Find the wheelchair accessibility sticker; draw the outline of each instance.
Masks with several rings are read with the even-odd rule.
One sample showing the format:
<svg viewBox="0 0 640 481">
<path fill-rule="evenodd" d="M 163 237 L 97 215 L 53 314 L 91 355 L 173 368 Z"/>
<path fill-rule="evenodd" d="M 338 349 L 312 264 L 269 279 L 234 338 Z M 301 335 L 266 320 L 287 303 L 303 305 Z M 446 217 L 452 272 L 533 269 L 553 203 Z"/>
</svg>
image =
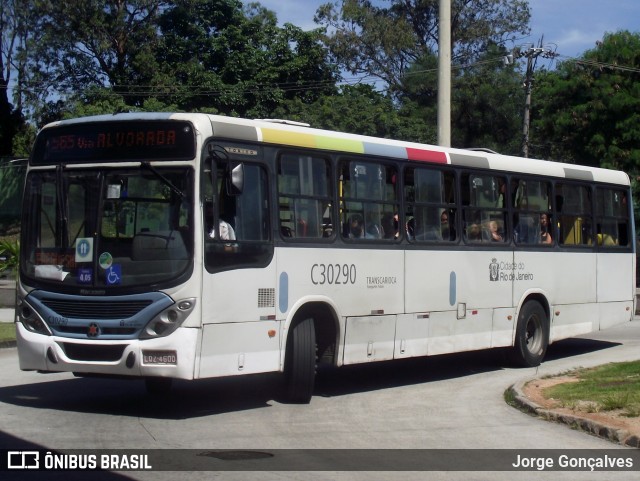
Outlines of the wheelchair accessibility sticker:
<svg viewBox="0 0 640 481">
<path fill-rule="evenodd" d="M 121 264 L 113 264 L 105 270 L 105 279 L 107 285 L 117 285 L 121 283 L 122 274 L 121 273 Z"/>
</svg>

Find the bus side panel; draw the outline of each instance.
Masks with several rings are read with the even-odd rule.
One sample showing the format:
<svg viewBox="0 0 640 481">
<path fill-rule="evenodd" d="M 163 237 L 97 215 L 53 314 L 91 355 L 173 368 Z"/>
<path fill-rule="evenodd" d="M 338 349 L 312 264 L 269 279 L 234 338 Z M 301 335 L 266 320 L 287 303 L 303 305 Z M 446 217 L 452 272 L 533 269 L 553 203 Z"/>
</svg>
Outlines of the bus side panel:
<svg viewBox="0 0 640 481">
<path fill-rule="evenodd" d="M 278 268 L 278 316 L 288 317 L 289 310 L 306 297 L 324 297 L 330 299 L 339 309 L 339 315 L 344 317 L 395 314 L 403 312 L 403 295 L 404 287 L 403 264 L 404 254 L 401 250 L 353 249 L 325 248 L 321 249 L 297 247 L 282 247 L 277 250 Z"/>
<path fill-rule="evenodd" d="M 202 321 L 203 327 L 200 360 L 200 368 L 196 370 L 197 376 L 201 378 L 273 371 L 279 370 L 281 329 L 276 317 L 275 261 L 271 263 L 268 267 L 256 269 L 238 269 L 212 274 L 203 272 L 202 313 Z"/>
<path fill-rule="evenodd" d="M 514 298 L 518 304 L 523 302 L 528 292 L 539 292 L 548 299 L 550 310 L 550 342 L 590 332 L 598 326 L 598 311 L 596 303 L 596 255 L 592 252 L 552 252 L 542 249 L 538 251 L 516 251 L 514 255 L 514 265 L 516 269 L 514 279 Z"/>
<path fill-rule="evenodd" d="M 239 322 L 255 322 L 270 317 L 274 317 L 276 313 L 275 298 L 275 261 L 263 269 L 237 269 L 214 274 L 204 272 L 203 276 L 202 307 L 202 324 L 230 323 Z"/>
<path fill-rule="evenodd" d="M 622 253 L 612 252 L 606 253 L 598 252 L 597 257 L 597 294 L 599 313 L 599 325 L 594 326 L 595 328 L 604 329 L 633 319 L 634 313 L 635 289 L 635 255 L 631 253 Z"/>
<path fill-rule="evenodd" d="M 452 316 L 450 312 L 441 312 L 431 313 L 429 321 L 430 327 L 428 345 L 428 355 L 434 355 L 483 349 L 491 347 L 493 309 L 468 309 L 465 317 L 452 322 Z"/>
<path fill-rule="evenodd" d="M 595 326 L 593 327 L 598 328 L 601 330 L 619 324 L 633 320 L 634 314 L 634 304 L 633 299 L 629 301 L 598 303 L 599 317 L 599 326 Z"/>
<path fill-rule="evenodd" d="M 428 355 L 429 316 L 422 314 L 404 314 L 397 317 L 394 353 L 394 358 L 405 358 L 423 356 Z"/>
<path fill-rule="evenodd" d="M 263 321 L 259 322 L 232 323 L 222 324 L 208 324 L 203 327 L 200 378 L 227 376 L 278 371 L 280 367 L 280 322 L 274 321 Z"/>
<path fill-rule="evenodd" d="M 596 303 L 596 258 L 593 252 L 550 252 L 546 250 L 538 251 L 516 251 L 514 255 L 514 264 L 516 268 L 514 286 L 514 298 L 518 303 L 527 291 L 534 290 L 543 292 L 547 297 L 551 305 L 592 303 Z"/>
<path fill-rule="evenodd" d="M 389 360 L 393 359 L 394 349 L 394 343 L 396 324 L 396 315 L 390 316 L 377 316 L 355 317 L 347 318 L 346 327 L 343 365 L 345 365 L 377 361 Z"/>
<path fill-rule="evenodd" d="M 502 339 L 493 339 L 493 329 L 505 330 L 502 324 L 495 326 L 494 313 L 495 308 L 510 308 L 512 304 L 512 265 L 513 253 L 508 250 L 486 250 L 449 251 L 439 250 L 406 250 L 406 279 L 407 289 L 405 293 L 406 311 L 414 314 L 414 318 L 400 318 L 396 343 L 396 351 L 402 353 L 402 346 L 411 346 L 410 352 L 424 352 L 416 337 L 420 333 L 427 334 L 426 354 L 430 355 L 482 349 L 506 342 Z M 510 344 L 512 326 L 508 325 L 509 331 L 505 337 Z M 406 347 L 402 357 L 408 356 Z"/>
<path fill-rule="evenodd" d="M 509 250 L 458 250 L 454 251 L 438 250 L 406 250 L 406 277 L 407 289 L 405 294 L 406 312 L 452 311 L 455 320 L 458 304 L 466 304 L 466 309 L 487 309 L 512 306 L 511 269 L 513 258 L 513 252 Z"/>
<path fill-rule="evenodd" d="M 635 260 L 635 256 L 630 253 L 619 253 L 613 252 L 605 253 L 597 252 L 597 302 L 627 301 L 632 300 L 635 295 L 635 280 L 633 276 L 633 271 Z"/>
<path fill-rule="evenodd" d="M 560 340 L 585 334 L 598 330 L 598 321 L 599 309 L 597 304 L 584 303 L 584 304 L 555 305 L 550 332 L 550 343 Z"/>
</svg>

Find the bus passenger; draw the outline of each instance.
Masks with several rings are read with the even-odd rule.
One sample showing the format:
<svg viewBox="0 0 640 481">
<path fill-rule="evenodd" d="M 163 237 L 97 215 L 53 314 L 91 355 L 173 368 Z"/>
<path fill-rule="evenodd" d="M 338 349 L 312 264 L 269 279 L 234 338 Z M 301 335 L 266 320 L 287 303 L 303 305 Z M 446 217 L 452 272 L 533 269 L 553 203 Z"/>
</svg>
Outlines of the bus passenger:
<svg viewBox="0 0 640 481">
<path fill-rule="evenodd" d="M 362 238 L 364 229 L 363 228 L 363 221 L 360 215 L 357 214 L 352 216 L 350 220 L 348 238 Z"/>
<path fill-rule="evenodd" d="M 448 211 L 444 210 L 441 214 L 441 235 L 443 240 L 452 240 L 453 237 L 450 228 Z"/>
<path fill-rule="evenodd" d="M 482 241 L 482 230 L 479 224 L 475 223 L 470 223 L 472 224 L 467 225 L 465 234 L 468 241 Z"/>
<path fill-rule="evenodd" d="M 545 244 L 552 244 L 553 242 L 552 236 L 550 232 L 551 228 L 551 225 L 548 213 L 542 213 L 540 216 L 540 224 L 541 232 L 540 243 Z"/>
<path fill-rule="evenodd" d="M 384 214 L 381 220 L 381 222 L 383 233 L 383 239 L 393 239 L 399 237 L 398 224 L 398 214 L 393 215 L 389 212 Z"/>
<path fill-rule="evenodd" d="M 502 235 L 500 234 L 498 225 L 497 221 L 493 220 L 491 221 L 490 221 L 488 225 L 489 229 L 490 239 L 493 242 L 502 242 L 504 239 Z"/>
<path fill-rule="evenodd" d="M 232 226 L 228 223 L 222 219 L 219 219 L 219 240 L 236 240 L 235 232 Z M 216 233 L 214 228 L 212 228 L 209 233 L 209 238 L 215 238 Z"/>
</svg>

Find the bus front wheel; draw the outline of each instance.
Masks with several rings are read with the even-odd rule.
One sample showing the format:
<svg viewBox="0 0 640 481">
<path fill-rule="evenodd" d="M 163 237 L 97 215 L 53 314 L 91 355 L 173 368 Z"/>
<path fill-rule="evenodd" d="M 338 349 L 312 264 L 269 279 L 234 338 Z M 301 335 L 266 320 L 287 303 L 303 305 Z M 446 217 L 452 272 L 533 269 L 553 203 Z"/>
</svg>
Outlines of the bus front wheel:
<svg viewBox="0 0 640 481">
<path fill-rule="evenodd" d="M 284 373 L 285 375 L 285 395 L 286 401 L 293 403 L 309 403 L 313 393 L 316 369 L 316 340 L 314 322 L 313 318 L 307 318 L 294 325 L 288 338 L 285 359 Z"/>
<path fill-rule="evenodd" d="M 513 352 L 513 359 L 516 364 L 525 367 L 536 367 L 541 363 L 546 353 L 549 341 L 549 324 L 546 311 L 538 301 L 532 300 L 525 303 L 519 314 L 516 331 L 516 337 Z"/>
</svg>

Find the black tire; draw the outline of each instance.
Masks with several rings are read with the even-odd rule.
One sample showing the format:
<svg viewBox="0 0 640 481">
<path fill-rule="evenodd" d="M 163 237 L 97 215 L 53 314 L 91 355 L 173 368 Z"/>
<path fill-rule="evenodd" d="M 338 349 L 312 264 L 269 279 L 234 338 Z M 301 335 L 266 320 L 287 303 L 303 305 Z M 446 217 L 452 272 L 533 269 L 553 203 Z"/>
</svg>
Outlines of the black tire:
<svg viewBox="0 0 640 481">
<path fill-rule="evenodd" d="M 313 394 L 316 370 L 316 343 L 314 321 L 311 317 L 294 325 L 288 338 L 287 345 L 284 370 L 285 378 L 285 401 L 292 403 L 305 404 L 310 402 Z"/>
<path fill-rule="evenodd" d="M 534 367 L 539 366 L 545 356 L 549 342 L 549 323 L 546 312 L 540 303 L 532 300 L 525 303 L 520 312 L 518 318 L 515 342 L 512 354 L 513 361 L 519 366 L 528 367 Z"/>
<path fill-rule="evenodd" d="M 147 393 L 153 395 L 165 395 L 171 392 L 172 384 L 172 378 L 154 377 L 146 377 L 145 380 L 145 385 Z"/>
</svg>

